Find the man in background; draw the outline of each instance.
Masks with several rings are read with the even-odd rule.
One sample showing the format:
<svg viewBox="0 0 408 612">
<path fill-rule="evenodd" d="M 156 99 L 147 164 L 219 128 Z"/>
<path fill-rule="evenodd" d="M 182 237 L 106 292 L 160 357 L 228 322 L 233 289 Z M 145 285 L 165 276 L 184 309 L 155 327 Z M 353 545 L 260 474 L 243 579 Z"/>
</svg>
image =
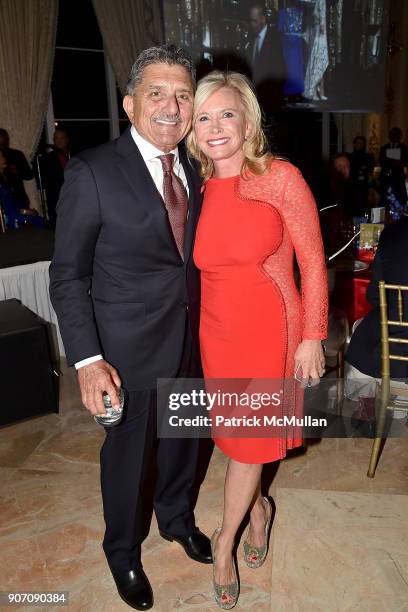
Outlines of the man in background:
<svg viewBox="0 0 408 612">
<path fill-rule="evenodd" d="M 275 25 L 268 24 L 266 8 L 261 2 L 251 5 L 249 16 L 249 22 L 252 35 L 246 49 L 248 62 L 251 68 L 252 79 L 256 87 L 258 97 L 263 110 L 267 112 L 279 109 L 283 101 L 283 88 L 287 74 L 283 51 L 281 35 Z"/>
<path fill-rule="evenodd" d="M 366 140 L 364 136 L 359 135 L 354 138 L 353 143 L 353 152 L 349 154 L 350 166 L 350 178 L 352 185 L 354 204 L 359 213 L 368 207 L 368 187 L 374 168 L 374 157 L 366 151 Z"/>
<path fill-rule="evenodd" d="M 391 190 L 401 207 L 405 208 L 407 201 L 407 194 L 405 182 L 405 175 L 404 168 L 408 168 L 408 146 L 402 140 L 402 130 L 398 127 L 393 127 L 389 133 L 389 142 L 385 145 L 381 147 L 379 159 L 382 170 L 381 175 L 381 181 L 385 192 Z"/>
<path fill-rule="evenodd" d="M 48 153 L 42 158 L 41 165 L 42 177 L 45 187 L 50 226 L 54 228 L 56 223 L 56 207 L 62 185 L 64 181 L 64 170 L 70 158 L 70 140 L 67 131 L 61 127 L 56 127 L 53 137 L 53 144 L 52 151 Z"/>
</svg>

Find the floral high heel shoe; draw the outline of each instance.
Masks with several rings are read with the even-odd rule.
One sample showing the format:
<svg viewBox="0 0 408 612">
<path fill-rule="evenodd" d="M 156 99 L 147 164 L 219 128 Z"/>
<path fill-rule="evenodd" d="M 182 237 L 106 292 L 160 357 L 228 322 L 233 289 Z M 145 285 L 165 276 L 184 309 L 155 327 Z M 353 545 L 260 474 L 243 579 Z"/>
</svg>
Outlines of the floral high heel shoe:
<svg viewBox="0 0 408 612">
<path fill-rule="evenodd" d="M 246 538 L 243 543 L 244 555 L 244 559 L 248 567 L 255 569 L 263 565 L 267 555 L 269 544 L 269 540 L 271 527 L 272 511 L 272 505 L 266 497 L 263 497 L 264 502 L 266 502 L 266 514 L 267 518 L 264 529 L 265 537 L 265 543 L 262 547 L 257 547 L 248 543 L 247 537 L 248 539 L 249 527 Z"/>
<path fill-rule="evenodd" d="M 211 546 L 213 561 L 213 585 L 215 600 L 217 604 L 221 609 L 226 610 L 232 609 L 237 604 L 239 593 L 239 586 L 234 559 L 233 562 L 233 566 L 234 582 L 227 585 L 221 585 L 216 582 L 215 577 L 215 567 L 216 563 L 215 550 L 216 542 L 221 529 L 219 528 L 214 531 L 211 540 Z"/>
</svg>

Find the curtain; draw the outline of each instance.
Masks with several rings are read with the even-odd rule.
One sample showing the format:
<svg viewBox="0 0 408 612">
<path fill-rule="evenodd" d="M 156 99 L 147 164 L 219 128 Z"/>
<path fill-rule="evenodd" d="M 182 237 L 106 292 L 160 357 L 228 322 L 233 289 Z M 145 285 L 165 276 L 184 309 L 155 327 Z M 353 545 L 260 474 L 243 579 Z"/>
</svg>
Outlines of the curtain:
<svg viewBox="0 0 408 612">
<path fill-rule="evenodd" d="M 55 47 L 58 7 L 58 0 L 0 0 L 0 126 L 9 131 L 11 147 L 22 150 L 30 161 L 36 150 L 41 133 L 48 103 Z M 35 184 L 34 180 L 26 183 L 26 191 L 34 208 L 39 208 Z"/>
<path fill-rule="evenodd" d="M 137 56 L 142 50 L 151 46 L 162 44 L 163 39 L 161 15 L 159 0 L 93 0 L 93 4 L 106 51 L 111 64 L 122 95 L 125 95 L 126 85 L 131 67 Z"/>
<path fill-rule="evenodd" d="M 55 46 L 58 6 L 58 0 L 0 0 L 0 22 L 1 26 L 0 47 L 0 126 L 5 128 L 9 132 L 12 147 L 22 150 L 30 161 L 35 151 L 41 134 L 49 97 Z"/>
</svg>

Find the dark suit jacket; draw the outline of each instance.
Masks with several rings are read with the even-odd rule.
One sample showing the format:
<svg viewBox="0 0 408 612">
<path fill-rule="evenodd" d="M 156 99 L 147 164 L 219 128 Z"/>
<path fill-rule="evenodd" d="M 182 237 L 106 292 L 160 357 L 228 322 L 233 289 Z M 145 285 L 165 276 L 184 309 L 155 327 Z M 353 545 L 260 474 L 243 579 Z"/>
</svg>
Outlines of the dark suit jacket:
<svg viewBox="0 0 408 612">
<path fill-rule="evenodd" d="M 176 377 L 181 361 L 186 325 L 188 319 L 195 349 L 198 355 L 199 292 L 199 274 L 192 261 L 192 246 L 201 203 L 200 181 L 183 148 L 179 147 L 181 159 L 189 185 L 189 212 L 185 240 L 184 263 L 178 252 L 162 199 L 130 134 L 129 129 L 118 138 L 97 148 L 85 151 L 71 159 L 66 169 L 65 179 L 57 209 L 56 248 L 50 270 L 50 295 L 57 314 L 69 365 L 99 353 L 118 370 L 126 389 L 155 388 L 157 377 Z"/>
<path fill-rule="evenodd" d="M 282 37 L 279 31 L 275 28 L 269 25 L 263 43 L 254 67 L 252 62 L 253 56 L 253 51 L 255 39 L 250 40 L 247 50 L 247 59 L 251 67 L 252 79 L 256 87 L 260 103 L 264 110 L 269 111 L 275 110 L 279 108 L 283 99 L 283 86 L 287 76 L 287 70 L 283 54 Z"/>
<path fill-rule="evenodd" d="M 408 165 L 408 146 L 404 143 L 400 143 L 397 148 L 401 150 L 400 156 L 400 160 L 396 160 L 390 159 L 386 157 L 386 150 L 393 146 L 389 143 L 380 148 L 380 152 L 379 159 L 381 166 L 385 167 L 389 166 L 390 167 L 396 166 L 401 167 Z"/>
<path fill-rule="evenodd" d="M 386 283 L 408 285 L 408 217 L 385 228 L 382 232 L 372 271 L 372 279 L 367 291 L 367 299 L 373 306 L 373 310 L 367 314 L 352 336 L 346 356 L 346 360 L 363 373 L 375 377 L 381 377 L 380 313 L 379 315 L 379 307 L 378 281 L 383 279 Z M 403 378 L 408 377 L 408 363 L 400 362 L 391 360 L 391 377 L 396 378 Z M 389 315 L 392 320 L 398 319 L 397 310 L 397 291 L 387 291 L 387 299 L 389 306 Z M 390 335 L 408 338 L 408 329 L 401 327 L 390 328 Z M 408 356 L 408 345 L 391 344 L 393 353 Z M 408 308 L 408 297 L 404 295 L 404 306 L 405 320 L 407 320 Z"/>
<path fill-rule="evenodd" d="M 385 190 L 390 184 L 393 188 L 394 193 L 403 206 L 407 201 L 407 194 L 405 184 L 404 166 L 408 166 L 408 146 L 404 143 L 400 143 L 397 148 L 400 149 L 400 160 L 393 160 L 386 157 L 386 149 L 392 146 L 389 144 L 382 146 L 380 150 L 380 154 L 379 158 L 380 164 L 383 170 L 381 176 L 383 187 Z"/>
</svg>

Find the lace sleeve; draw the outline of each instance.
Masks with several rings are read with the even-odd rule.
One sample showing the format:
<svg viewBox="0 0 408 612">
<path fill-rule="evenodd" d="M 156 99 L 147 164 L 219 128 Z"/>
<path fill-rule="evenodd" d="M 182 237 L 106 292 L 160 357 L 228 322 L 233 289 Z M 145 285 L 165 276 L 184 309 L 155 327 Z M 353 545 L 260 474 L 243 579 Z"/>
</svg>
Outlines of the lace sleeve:
<svg viewBox="0 0 408 612">
<path fill-rule="evenodd" d="M 293 168 L 287 181 L 282 204 L 282 215 L 293 244 L 301 276 L 301 290 L 303 310 L 303 326 L 302 335 L 303 339 L 325 339 L 327 335 L 328 305 L 328 294 L 327 271 L 316 203 L 307 184 L 298 170 Z"/>
</svg>

